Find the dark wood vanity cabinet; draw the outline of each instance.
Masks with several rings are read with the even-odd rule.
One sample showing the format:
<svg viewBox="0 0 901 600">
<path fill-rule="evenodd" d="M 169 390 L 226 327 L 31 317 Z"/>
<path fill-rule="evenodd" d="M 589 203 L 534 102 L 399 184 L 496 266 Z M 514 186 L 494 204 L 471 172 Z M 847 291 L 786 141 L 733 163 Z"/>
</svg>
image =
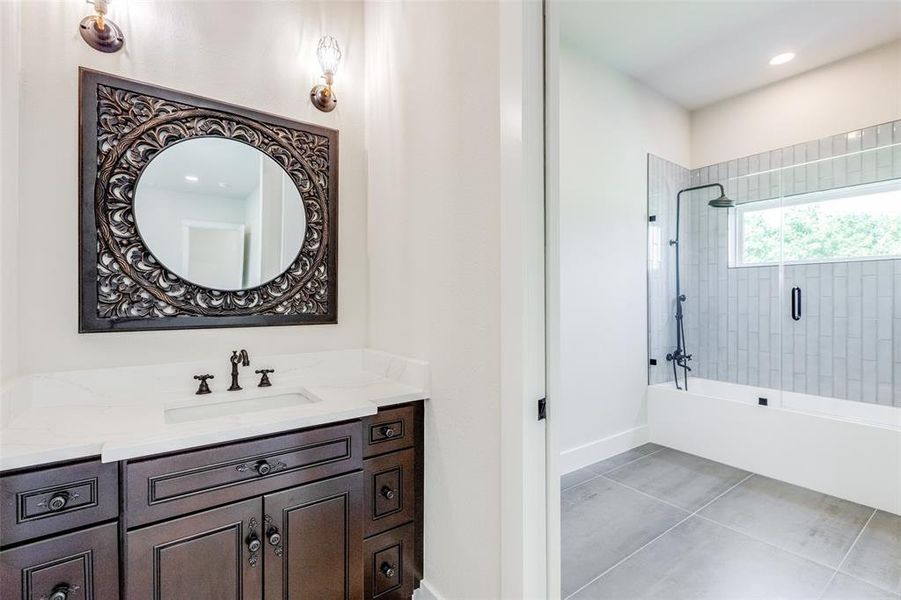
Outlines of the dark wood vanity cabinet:
<svg viewBox="0 0 901 600">
<path fill-rule="evenodd" d="M 93 460 L 0 476 L 0 535 L 2 571 L 0 595 L 4 600 L 117 600 L 121 593 L 126 600 L 357 600 L 408 600 L 422 578 L 423 404 L 418 402 L 385 409 L 364 419 L 114 464 Z"/>
</svg>

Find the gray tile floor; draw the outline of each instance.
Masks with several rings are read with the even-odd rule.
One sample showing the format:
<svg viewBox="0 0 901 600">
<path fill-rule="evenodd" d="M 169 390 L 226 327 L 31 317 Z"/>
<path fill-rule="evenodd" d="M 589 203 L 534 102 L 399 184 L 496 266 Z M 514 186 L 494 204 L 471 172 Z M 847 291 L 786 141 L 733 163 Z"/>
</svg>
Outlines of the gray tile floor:
<svg viewBox="0 0 901 600">
<path fill-rule="evenodd" d="M 765 599 L 808 600 L 901 600 L 901 517 L 653 444 L 647 444 L 562 477 L 562 591 L 564 598 L 626 600 L 649 598 L 699 600 Z"/>
</svg>

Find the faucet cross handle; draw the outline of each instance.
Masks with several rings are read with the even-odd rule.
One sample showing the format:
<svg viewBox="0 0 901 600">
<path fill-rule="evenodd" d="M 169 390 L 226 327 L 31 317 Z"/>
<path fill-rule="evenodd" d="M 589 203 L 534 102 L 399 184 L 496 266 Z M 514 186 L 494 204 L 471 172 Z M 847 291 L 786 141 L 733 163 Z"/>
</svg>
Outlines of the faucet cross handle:
<svg viewBox="0 0 901 600">
<path fill-rule="evenodd" d="M 273 369 L 259 369 L 254 372 L 261 375 L 261 378 L 258 387 L 269 387 L 272 385 L 268 375 L 276 371 Z"/>
<path fill-rule="evenodd" d="M 195 375 L 193 379 L 200 381 L 198 389 L 194 394 L 200 395 L 212 393 L 207 382 L 208 379 L 212 379 L 215 377 L 211 374 L 205 374 L 203 375 Z"/>
</svg>

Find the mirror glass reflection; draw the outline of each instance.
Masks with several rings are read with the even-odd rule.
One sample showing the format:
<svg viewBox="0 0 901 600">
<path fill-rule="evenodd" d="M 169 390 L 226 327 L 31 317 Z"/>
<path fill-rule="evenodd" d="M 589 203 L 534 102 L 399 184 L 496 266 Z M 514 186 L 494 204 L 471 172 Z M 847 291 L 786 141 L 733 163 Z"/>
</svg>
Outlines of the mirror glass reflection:
<svg viewBox="0 0 901 600">
<path fill-rule="evenodd" d="M 231 139 L 208 137 L 186 140 L 165 150 L 152 160 L 141 175 L 135 191 L 134 212 L 138 230 L 149 250 L 170 270 L 190 282 L 213 289 L 236 290 L 256 287 L 280 275 L 297 257 L 304 239 L 305 213 L 300 193 L 291 178 L 274 160 L 253 147 Z"/>
</svg>

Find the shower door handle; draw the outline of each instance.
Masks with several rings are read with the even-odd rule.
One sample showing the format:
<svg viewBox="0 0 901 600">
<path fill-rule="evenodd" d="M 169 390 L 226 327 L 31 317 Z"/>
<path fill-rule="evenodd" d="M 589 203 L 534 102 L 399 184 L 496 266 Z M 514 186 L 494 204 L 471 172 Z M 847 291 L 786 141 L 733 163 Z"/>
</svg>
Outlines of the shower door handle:
<svg viewBox="0 0 901 600">
<path fill-rule="evenodd" d="M 792 316 L 793 320 L 798 321 L 801 319 L 802 313 L 802 293 L 800 287 L 794 286 L 791 291 L 792 309 Z"/>
</svg>

